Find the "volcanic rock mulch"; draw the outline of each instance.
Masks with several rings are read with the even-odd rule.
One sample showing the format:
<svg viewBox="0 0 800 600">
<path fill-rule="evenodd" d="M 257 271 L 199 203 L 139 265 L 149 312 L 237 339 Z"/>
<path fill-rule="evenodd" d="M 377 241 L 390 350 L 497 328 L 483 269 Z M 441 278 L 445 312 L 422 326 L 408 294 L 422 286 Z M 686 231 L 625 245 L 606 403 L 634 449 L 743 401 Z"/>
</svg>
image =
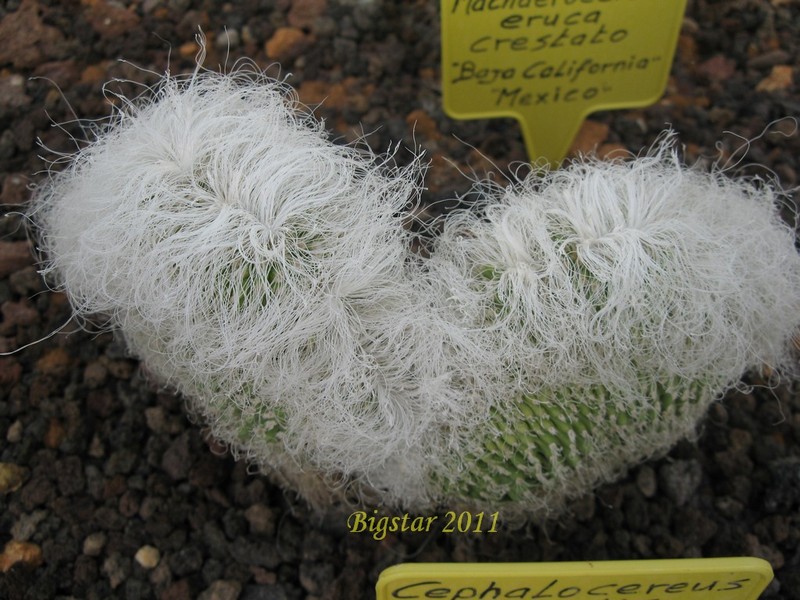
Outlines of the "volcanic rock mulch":
<svg viewBox="0 0 800 600">
<path fill-rule="evenodd" d="M 550 561 L 750 555 L 768 559 L 777 576 L 763 598 L 800 599 L 800 394 L 797 386 L 765 387 L 767 373 L 751 374 L 752 392 L 735 392 L 713 406 L 696 441 L 682 441 L 669 455 L 632 469 L 617 482 L 572 503 L 561 520 L 493 534 L 389 533 L 383 540 L 347 531 L 343 517 L 315 520 L 299 502 L 231 458 L 185 415 L 183 401 L 154 383 L 111 334 L 80 330 L 63 295 L 48 291 L 39 278 L 18 209 L 46 164 L 37 157 L 74 148 L 69 136 L 86 137 L 75 119 L 96 119 L 109 114 L 102 84 L 131 96 L 168 68 L 175 74 L 193 69 L 198 25 L 209 38 L 208 68 L 229 65 L 245 55 L 276 76 L 288 73 L 302 100 L 317 109 L 336 138 L 348 142 L 367 134 L 363 142 L 380 152 L 394 142 L 425 149 L 431 161 L 426 194 L 430 214 L 467 185 L 459 172 L 500 172 L 526 157 L 517 125 L 509 120 L 454 121 L 443 115 L 440 99 L 437 3 L 381 0 L 251 0 L 237 3 L 145 0 L 140 2 L 13 0 L 0 4 L 0 169 L 4 218 L 0 220 L 0 353 L 0 371 L 0 598 L 242 599 L 371 598 L 379 571 L 392 564 L 410 561 Z M 800 138 L 790 117 L 799 115 L 800 4 L 795 0 L 690 0 L 665 98 L 650 108 L 592 115 L 574 149 L 605 154 L 622 148 L 637 152 L 651 144 L 668 123 L 678 132 L 688 161 L 737 163 L 735 173 L 777 177 L 786 190 L 797 186 Z M 737 150 L 753 138 L 743 162 Z M 794 205 L 790 195 L 784 216 L 791 218 Z"/>
</svg>

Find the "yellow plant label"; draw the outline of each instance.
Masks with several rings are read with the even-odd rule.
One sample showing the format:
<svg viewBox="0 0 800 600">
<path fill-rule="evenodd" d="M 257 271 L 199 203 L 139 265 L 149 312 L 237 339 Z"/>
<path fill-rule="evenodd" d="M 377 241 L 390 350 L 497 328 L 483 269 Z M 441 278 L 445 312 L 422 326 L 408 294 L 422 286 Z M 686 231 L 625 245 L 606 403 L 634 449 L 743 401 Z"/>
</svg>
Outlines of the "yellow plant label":
<svg viewBox="0 0 800 600">
<path fill-rule="evenodd" d="M 766 561 L 754 558 L 729 558 L 556 563 L 404 564 L 387 568 L 381 574 L 377 583 L 377 600 L 441 599 L 446 600 L 480 599 L 485 600 L 522 599 L 537 600 L 755 600 L 773 578 L 772 568 Z"/>
<path fill-rule="evenodd" d="M 513 117 L 519 120 L 531 162 L 543 157 L 555 166 L 564 158 L 583 120 L 590 112 L 650 105 L 660 98 L 666 85 L 687 0 L 442 0 L 442 80 L 445 111 L 453 118 Z"/>
</svg>

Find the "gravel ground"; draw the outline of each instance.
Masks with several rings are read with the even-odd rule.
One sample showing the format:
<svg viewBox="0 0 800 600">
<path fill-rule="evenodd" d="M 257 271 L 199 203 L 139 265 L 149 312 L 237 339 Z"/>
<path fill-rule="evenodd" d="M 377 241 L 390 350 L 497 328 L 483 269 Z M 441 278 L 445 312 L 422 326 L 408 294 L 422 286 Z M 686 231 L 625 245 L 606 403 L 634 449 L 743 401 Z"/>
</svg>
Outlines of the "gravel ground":
<svg viewBox="0 0 800 600">
<path fill-rule="evenodd" d="M 622 480 L 574 502 L 560 520 L 492 534 L 390 534 L 382 540 L 347 532 L 342 517 L 315 520 L 300 503 L 228 455 L 206 436 L 202 424 L 188 421 L 182 400 L 148 381 L 141 366 L 112 335 L 81 331 L 73 322 L 51 337 L 70 317 L 65 296 L 47 291 L 36 271 L 21 219 L 13 213 L 44 166 L 36 140 L 55 151 L 70 150 L 69 134 L 81 134 L 73 119 L 108 115 L 102 84 L 113 77 L 152 84 L 168 65 L 173 73 L 191 70 L 197 48 L 194 38 L 198 25 L 208 34 L 210 68 L 248 56 L 277 76 L 279 61 L 306 103 L 326 102 L 318 111 L 338 139 L 352 141 L 367 131 L 366 143 L 381 152 L 393 141 L 424 147 L 432 161 L 427 201 L 449 197 L 466 186 L 457 170 L 503 169 L 526 157 L 519 130 L 513 121 L 453 121 L 443 114 L 440 103 L 438 9 L 436 2 L 383 0 L 249 0 L 234 4 L 214 0 L 64 1 L 11 0 L 0 3 L 0 202 L 10 215 L 0 221 L 0 353 L 25 348 L 0 359 L 0 541 L 0 598 L 242 599 L 372 598 L 378 573 L 391 564 L 412 561 L 551 561 L 751 555 L 769 560 L 777 576 L 763 598 L 800 599 L 800 390 L 796 385 L 734 393 L 713 406 L 695 441 L 682 441 L 669 455 L 632 469 Z M 679 134 L 689 161 L 731 157 L 745 138 L 753 139 L 742 174 L 775 174 L 785 188 L 797 187 L 800 138 L 787 116 L 799 115 L 800 3 L 795 0 L 690 0 L 665 98 L 650 108 L 594 114 L 574 147 L 604 153 L 621 148 L 637 151 L 652 143 L 668 122 Z M 135 94 L 137 86 L 120 82 L 111 87 Z M 762 375 L 751 374 L 749 383 L 763 384 Z"/>
</svg>

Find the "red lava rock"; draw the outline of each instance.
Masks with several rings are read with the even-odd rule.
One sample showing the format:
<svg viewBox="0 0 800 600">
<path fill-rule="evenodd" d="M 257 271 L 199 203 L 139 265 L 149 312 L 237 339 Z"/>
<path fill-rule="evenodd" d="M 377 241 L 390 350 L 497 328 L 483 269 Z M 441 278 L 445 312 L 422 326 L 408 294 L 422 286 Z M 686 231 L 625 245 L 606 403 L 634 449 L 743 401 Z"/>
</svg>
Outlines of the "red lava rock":
<svg viewBox="0 0 800 600">
<path fill-rule="evenodd" d="M 34 259 L 29 241 L 6 241 L 0 240 L 0 278 L 5 278 L 16 271 L 34 263 Z"/>
<path fill-rule="evenodd" d="M 311 42 L 310 38 L 301 29 L 294 27 L 281 27 L 275 31 L 273 35 L 265 44 L 265 50 L 268 58 L 279 61 L 289 61 L 298 56 Z"/>
<path fill-rule="evenodd" d="M 0 357 L 0 385 L 7 386 L 9 387 L 19 382 L 22 372 L 22 366 L 12 357 Z"/>
<path fill-rule="evenodd" d="M 189 434 L 186 432 L 173 441 L 164 453 L 161 466 L 164 470 L 172 479 L 176 481 L 184 479 L 188 476 L 192 463 L 192 459 L 189 446 Z"/>
<path fill-rule="evenodd" d="M 8 14 L 0 22 L 0 40 L 4 40 L 0 47 L 0 63 L 11 63 L 16 68 L 32 68 L 49 59 L 61 58 L 65 49 L 65 41 L 62 33 L 54 27 L 44 24 L 42 17 L 43 9 L 36 0 L 23 0 L 18 10 Z"/>
<path fill-rule="evenodd" d="M 200 46 L 194 41 L 190 41 L 183 44 L 179 47 L 178 52 L 181 57 L 190 59 L 196 56 L 200 50 Z"/>
<path fill-rule="evenodd" d="M 572 144 L 569 151 L 569 155 L 573 156 L 579 154 L 587 154 L 595 152 L 600 145 L 605 141 L 609 133 L 609 126 L 603 123 L 591 120 L 586 120 L 582 125 Z"/>
<path fill-rule="evenodd" d="M 204 454 L 198 459 L 197 464 L 192 467 L 188 475 L 189 483 L 193 486 L 199 488 L 209 488 L 215 485 L 220 479 L 222 462 L 215 457 Z"/>
<path fill-rule="evenodd" d="M 44 438 L 44 443 L 46 447 L 53 449 L 57 449 L 63 441 L 66 436 L 65 428 L 59 420 L 55 418 L 51 418 L 46 432 Z"/>
<path fill-rule="evenodd" d="M 50 350 L 37 361 L 36 367 L 41 375 L 49 376 L 58 378 L 63 377 L 68 373 L 72 363 L 72 359 L 65 348 L 57 347 Z"/>
<path fill-rule="evenodd" d="M 0 572 L 6 573 L 14 564 L 23 563 L 34 568 L 39 567 L 43 561 L 43 556 L 41 547 L 33 543 L 11 540 L 6 545 L 0 557 Z"/>
<path fill-rule="evenodd" d="M 438 130 L 435 120 L 425 111 L 421 109 L 417 109 L 406 115 L 406 123 L 416 132 L 428 140 L 437 140 L 441 138 L 441 134 Z"/>
<path fill-rule="evenodd" d="M 617 143 L 602 143 L 597 150 L 597 156 L 604 160 L 621 159 L 630 156 L 630 152 L 625 145 Z"/>
<path fill-rule="evenodd" d="M 87 396 L 87 408 L 101 418 L 106 418 L 110 416 L 116 407 L 116 402 L 108 389 L 104 388 L 103 389 L 91 390 Z"/>
<path fill-rule="evenodd" d="M 737 66 L 735 61 L 725 56 L 718 54 L 700 64 L 697 68 L 697 72 L 712 81 L 723 81 L 729 79 L 737 71 Z"/>
<path fill-rule="evenodd" d="M 84 15 L 94 30 L 103 37 L 108 38 L 120 37 L 139 25 L 140 19 L 136 13 L 126 8 L 101 0 L 82 0 L 82 4 L 86 7 Z"/>
<path fill-rule="evenodd" d="M 51 81 L 62 89 L 67 86 L 72 85 L 77 81 L 80 73 L 76 61 L 72 59 L 52 61 L 37 66 L 33 72 L 34 76 L 44 78 Z M 54 87 L 53 91 L 58 92 Z"/>
<path fill-rule="evenodd" d="M 135 370 L 136 364 L 134 361 L 123 359 L 117 360 L 110 360 L 105 365 L 108 373 L 115 378 L 125 380 L 130 378 Z"/>
<path fill-rule="evenodd" d="M 140 502 L 135 492 L 127 490 L 121 495 L 119 506 L 119 511 L 124 517 L 131 518 L 137 514 L 140 507 Z"/>
<path fill-rule="evenodd" d="M 332 85 L 326 82 L 318 80 L 306 80 L 301 82 L 297 92 L 302 103 L 313 108 L 315 106 L 325 101 L 327 106 L 327 101 Z"/>
<path fill-rule="evenodd" d="M 173 583 L 159 596 L 159 600 L 191 600 L 191 591 L 188 579 L 182 579 Z"/>
<path fill-rule="evenodd" d="M 453 173 L 457 172 L 455 167 L 448 163 L 448 157 L 442 153 L 435 151 L 427 155 L 430 161 L 430 168 L 425 181 L 426 186 L 431 193 L 439 193 L 440 190 L 448 190 L 453 189 L 454 181 Z M 415 210 L 414 217 L 425 221 L 429 215 L 428 207 L 420 206 Z M 491 167 L 487 161 L 484 165 L 485 158 L 477 152 L 475 157 L 478 161 L 482 161 L 480 167 L 489 173 Z M 459 167 L 468 168 L 465 166 L 459 165 Z"/>
<path fill-rule="evenodd" d="M 22 299 L 18 301 L 8 301 L 3 303 L 0 307 L 0 312 L 2 312 L 3 322 L 0 326 L 0 330 L 9 331 L 16 326 L 27 326 L 37 322 L 39 318 L 38 313 L 27 299 Z"/>
<path fill-rule="evenodd" d="M 81 72 L 80 79 L 80 83 L 93 84 L 97 84 L 103 82 L 107 76 L 107 70 L 104 65 L 89 65 Z"/>
<path fill-rule="evenodd" d="M 115 476 L 105 480 L 103 487 L 103 498 L 106 499 L 118 497 L 123 494 L 127 487 L 127 485 L 125 477 L 121 475 L 115 475 Z"/>
<path fill-rule="evenodd" d="M 28 266 L 12 274 L 9 278 L 9 285 L 12 292 L 21 296 L 30 298 L 35 294 L 45 289 L 45 284 L 35 267 Z"/>
<path fill-rule="evenodd" d="M 684 33 L 679 36 L 676 54 L 676 58 L 682 65 L 690 65 L 695 62 L 698 54 L 696 40 L 694 36 L 689 34 Z"/>
<path fill-rule="evenodd" d="M 84 382 L 89 388 L 94 389 L 101 387 L 106 382 L 108 375 L 108 370 L 101 360 L 94 360 L 85 367 L 83 378 Z"/>
<path fill-rule="evenodd" d="M 374 91 L 374 84 L 364 84 L 359 78 L 349 77 L 341 81 L 333 84 L 316 80 L 303 81 L 298 88 L 298 94 L 302 103 L 312 107 L 320 105 L 327 109 L 338 112 L 349 110 L 365 113 L 369 107 L 369 98 Z"/>
<path fill-rule="evenodd" d="M 261 503 L 251 505 L 245 512 L 244 515 L 250 525 L 251 531 L 256 534 L 260 535 L 271 536 L 274 534 L 276 527 L 276 519 L 273 510 Z"/>
<path fill-rule="evenodd" d="M 277 577 L 275 573 L 258 566 L 250 566 L 250 571 L 253 575 L 254 581 L 260 585 L 274 585 L 277 581 Z"/>
<path fill-rule="evenodd" d="M 316 21 L 327 9 L 327 0 L 293 0 L 287 18 L 289 25 L 296 28 L 313 29 Z"/>
</svg>

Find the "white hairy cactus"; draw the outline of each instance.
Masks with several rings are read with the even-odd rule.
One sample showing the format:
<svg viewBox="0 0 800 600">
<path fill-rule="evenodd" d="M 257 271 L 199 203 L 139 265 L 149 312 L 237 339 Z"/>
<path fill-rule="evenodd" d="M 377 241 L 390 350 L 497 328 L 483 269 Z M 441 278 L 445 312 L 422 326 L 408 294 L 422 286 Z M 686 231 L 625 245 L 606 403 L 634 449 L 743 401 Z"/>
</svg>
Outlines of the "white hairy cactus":
<svg viewBox="0 0 800 600">
<path fill-rule="evenodd" d="M 780 197 L 770 186 L 731 180 L 720 172 L 704 173 L 682 166 L 674 149 L 674 135 L 666 134 L 648 155 L 624 163 L 587 160 L 541 176 L 534 174 L 503 189 L 489 184 L 478 185 L 478 206 L 448 215 L 428 266 L 442 298 L 446 298 L 461 327 L 483 329 L 518 393 L 492 399 L 493 417 L 487 425 L 492 451 L 487 453 L 484 439 L 474 439 L 465 454 L 487 466 L 449 480 L 448 487 L 490 506 L 500 499 L 541 511 L 613 477 L 633 463 L 666 450 L 683 436 L 691 435 L 710 402 L 722 396 L 750 368 L 785 366 L 791 334 L 800 326 L 800 259 L 795 249 L 795 233 L 776 213 Z"/>
<path fill-rule="evenodd" d="M 224 443 L 321 507 L 332 499 L 355 496 L 406 508 L 465 506 L 500 507 L 527 515 L 557 510 L 563 502 L 691 432 L 708 405 L 752 366 L 782 364 L 788 337 L 800 323 L 800 266 L 792 231 L 776 217 L 774 191 L 683 168 L 664 141 L 657 153 L 625 164 L 583 163 L 502 189 L 484 186 L 480 215 L 461 211 L 449 215 L 430 259 L 413 256 L 405 213 L 418 196 L 419 168 L 393 169 L 377 157 L 333 144 L 284 84 L 242 70 L 226 75 L 198 71 L 187 78 L 165 77 L 147 99 L 125 102 L 108 127 L 35 191 L 30 214 L 37 226 L 44 274 L 68 294 L 77 315 L 103 314 L 155 374 L 184 394 Z"/>
<path fill-rule="evenodd" d="M 439 316 L 408 252 L 411 233 L 403 227 L 409 203 L 416 200 L 420 168 L 392 169 L 376 157 L 327 142 L 321 124 L 299 105 L 289 87 L 250 70 L 228 75 L 199 72 L 185 79 L 166 77 L 147 99 L 124 103 L 106 130 L 36 191 L 31 216 L 38 223 L 40 248 L 48 259 L 43 272 L 67 292 L 77 315 L 105 314 L 151 371 L 191 399 L 191 405 L 232 449 L 288 480 L 308 496 L 325 496 L 314 476 L 299 473 L 310 468 L 330 480 L 368 481 L 371 486 L 424 494 L 424 448 L 451 443 L 444 431 L 451 422 L 476 425 L 481 421 L 479 346 Z"/>
</svg>

